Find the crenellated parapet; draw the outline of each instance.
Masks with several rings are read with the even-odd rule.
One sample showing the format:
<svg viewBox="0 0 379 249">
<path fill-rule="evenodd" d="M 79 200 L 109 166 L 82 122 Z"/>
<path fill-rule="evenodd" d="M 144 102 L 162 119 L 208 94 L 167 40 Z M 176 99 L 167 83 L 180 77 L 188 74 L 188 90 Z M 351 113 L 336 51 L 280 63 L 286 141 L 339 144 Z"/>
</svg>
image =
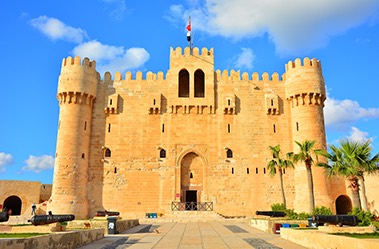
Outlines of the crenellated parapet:
<svg viewBox="0 0 379 249">
<path fill-rule="evenodd" d="M 305 57 L 302 62 L 301 58 L 297 58 L 293 61 L 289 61 L 285 66 L 286 72 L 288 72 L 295 68 L 298 68 L 296 69 L 303 67 L 309 68 L 310 67 L 316 68 L 317 70 L 321 70 L 321 65 L 320 61 L 314 58 L 312 59 Z"/>
<path fill-rule="evenodd" d="M 70 56 L 63 59 L 62 62 L 61 72 L 59 77 L 58 90 L 58 95 L 64 93 L 68 96 L 70 96 L 70 93 L 75 93 L 75 95 L 78 93 L 85 95 L 96 97 L 97 85 L 100 79 L 100 76 L 96 70 L 96 61 L 91 61 L 87 58 L 84 58 L 82 62 L 79 56 L 73 58 Z"/>
<path fill-rule="evenodd" d="M 293 61 L 289 61 L 286 65 L 286 71 L 284 75 L 286 94 L 286 99 L 291 100 L 295 100 L 293 107 L 302 104 L 300 103 L 308 104 L 312 104 L 323 105 L 323 100 L 325 100 L 326 92 L 323 76 L 322 77 L 321 63 L 319 60 L 306 58 L 305 57 L 303 61 L 298 58 Z"/>
<path fill-rule="evenodd" d="M 81 59 L 79 56 L 75 56 L 73 59 L 70 55 L 69 57 L 63 59 L 62 62 L 62 68 L 68 66 L 66 67 L 75 66 L 81 66 L 89 68 L 92 68 L 95 72 L 96 70 L 96 62 L 94 61 L 90 61 L 89 58 L 85 57 L 81 63 Z"/>
<path fill-rule="evenodd" d="M 258 75 L 260 74 L 256 72 L 250 75 L 246 72 L 241 73 L 240 71 L 230 70 L 232 71 L 225 70 L 221 72 L 222 71 L 218 70 L 216 72 L 216 79 L 219 81 L 230 81 L 234 82 L 245 81 L 251 81 L 258 82 L 256 81 L 267 82 L 272 82 L 274 83 L 283 81 L 283 78 L 279 76 L 278 72 L 274 72 L 271 76 L 266 72 L 265 71 L 262 75 Z"/>
<path fill-rule="evenodd" d="M 116 72 L 112 79 L 112 75 L 109 71 L 104 74 L 104 82 L 111 81 L 122 81 L 126 83 L 129 83 L 145 81 L 161 81 L 165 80 L 165 76 L 163 72 L 159 71 L 158 73 L 154 73 L 150 71 L 147 72 L 144 78 L 143 72 L 139 71 L 134 74 L 134 76 L 132 72 L 128 71 L 129 72 L 126 72 L 124 76 L 119 72 Z"/>
<path fill-rule="evenodd" d="M 214 52 L 213 48 L 210 49 L 206 48 L 202 48 L 201 50 L 197 47 L 192 48 L 192 52 L 189 47 L 185 47 L 184 50 L 180 47 L 178 47 L 175 49 L 171 47 L 170 50 L 170 58 L 180 57 L 193 55 L 194 56 L 201 57 L 205 59 L 208 59 L 209 57 L 214 58 Z"/>
</svg>

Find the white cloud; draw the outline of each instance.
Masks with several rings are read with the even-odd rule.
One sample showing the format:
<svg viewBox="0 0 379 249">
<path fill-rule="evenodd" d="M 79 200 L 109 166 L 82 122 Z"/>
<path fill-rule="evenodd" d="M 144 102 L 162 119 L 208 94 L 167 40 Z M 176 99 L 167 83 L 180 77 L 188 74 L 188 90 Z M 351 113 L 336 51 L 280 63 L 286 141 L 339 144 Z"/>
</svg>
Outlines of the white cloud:
<svg viewBox="0 0 379 249">
<path fill-rule="evenodd" d="M 236 56 L 233 63 L 236 68 L 246 69 L 250 70 L 253 68 L 253 64 L 255 57 L 255 55 L 252 49 L 248 48 L 241 48 L 241 53 Z"/>
<path fill-rule="evenodd" d="M 38 16 L 40 17 L 30 20 L 30 25 L 36 28 L 48 37 L 53 40 L 64 40 L 70 42 L 77 43 L 81 43 L 87 36 L 86 32 L 80 28 L 76 28 L 69 26 L 61 21 L 55 18 L 44 16 Z"/>
<path fill-rule="evenodd" d="M 28 159 L 26 161 L 25 159 L 26 166 L 24 166 L 23 165 L 22 170 L 27 171 L 33 171 L 37 173 L 38 173 L 43 170 L 52 169 L 54 166 L 54 159 L 53 157 L 48 155 L 36 156 L 30 155 Z"/>
<path fill-rule="evenodd" d="M 379 108 L 365 108 L 361 107 L 357 101 L 346 99 L 342 100 L 338 100 L 328 97 L 325 102 L 324 114 L 325 116 L 325 125 L 334 128 L 340 128 L 345 129 L 349 127 L 354 123 L 360 120 L 364 119 L 375 118 L 379 118 Z"/>
<path fill-rule="evenodd" d="M 91 59 L 96 60 L 97 66 L 97 70 L 102 74 L 107 71 L 112 73 L 117 72 L 124 72 L 128 70 L 136 69 L 142 67 L 144 63 L 148 61 L 151 55 L 143 48 L 134 48 L 124 49 L 123 47 L 119 47 L 103 44 L 95 40 L 94 40 L 80 44 L 74 48 L 73 53 L 74 55 L 78 55 L 83 58 L 87 57 Z"/>
<path fill-rule="evenodd" d="M 111 9 L 106 9 L 110 11 L 109 14 L 111 17 L 117 20 L 121 20 L 124 16 L 124 15 L 127 11 L 126 2 L 125 0 L 103 0 L 101 1 L 112 7 Z"/>
<path fill-rule="evenodd" d="M 379 1 L 375 0 L 363 0 L 359 1 L 353 0 L 321 0 L 315 1 L 293 0 L 289 1 L 277 0 L 264 1 L 256 0 L 206 0 L 204 6 L 196 5 L 189 9 L 176 7 L 171 9 L 171 13 L 173 17 L 181 17 L 183 22 L 190 15 L 193 22 L 193 29 L 201 30 L 213 35 L 220 35 L 236 39 L 247 37 L 255 37 L 267 34 L 274 43 L 278 52 L 284 54 L 295 54 L 305 53 L 315 49 L 326 45 L 330 37 L 343 32 L 360 24 L 370 18 L 374 21 L 375 16 L 378 12 L 379 8 Z"/>
<path fill-rule="evenodd" d="M 11 154 L 7 154 L 3 152 L 0 152 L 0 173 L 5 172 L 5 167 L 9 165 L 13 164 L 13 156 Z"/>
<path fill-rule="evenodd" d="M 350 131 L 350 136 L 346 137 L 350 140 L 358 142 L 364 142 L 369 141 L 367 140 L 373 141 L 373 138 L 369 138 L 368 136 L 370 135 L 366 132 L 362 131 L 357 128 L 353 126 Z"/>
</svg>

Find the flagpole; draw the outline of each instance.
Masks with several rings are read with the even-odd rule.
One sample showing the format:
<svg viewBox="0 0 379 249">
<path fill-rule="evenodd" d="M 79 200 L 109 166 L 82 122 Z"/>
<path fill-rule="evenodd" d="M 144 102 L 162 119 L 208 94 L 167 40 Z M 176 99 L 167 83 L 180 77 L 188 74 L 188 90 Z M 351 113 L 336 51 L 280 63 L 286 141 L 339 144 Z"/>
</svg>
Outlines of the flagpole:
<svg viewBox="0 0 379 249">
<path fill-rule="evenodd" d="M 190 49 L 190 53 L 192 56 L 192 50 L 191 35 L 191 18 L 189 15 L 188 24 L 186 28 L 188 32 L 187 33 L 187 37 L 188 45 Z"/>
</svg>

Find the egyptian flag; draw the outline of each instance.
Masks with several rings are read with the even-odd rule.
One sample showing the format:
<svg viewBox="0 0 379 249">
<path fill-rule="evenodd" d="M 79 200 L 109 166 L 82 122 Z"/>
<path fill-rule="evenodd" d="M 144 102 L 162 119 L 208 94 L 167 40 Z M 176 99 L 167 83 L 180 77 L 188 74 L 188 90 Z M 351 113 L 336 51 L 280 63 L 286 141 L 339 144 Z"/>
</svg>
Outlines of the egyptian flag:
<svg viewBox="0 0 379 249">
<path fill-rule="evenodd" d="M 187 41 L 190 42 L 191 40 L 191 26 L 190 17 L 189 20 L 187 27 L 186 26 L 187 32 Z"/>
</svg>

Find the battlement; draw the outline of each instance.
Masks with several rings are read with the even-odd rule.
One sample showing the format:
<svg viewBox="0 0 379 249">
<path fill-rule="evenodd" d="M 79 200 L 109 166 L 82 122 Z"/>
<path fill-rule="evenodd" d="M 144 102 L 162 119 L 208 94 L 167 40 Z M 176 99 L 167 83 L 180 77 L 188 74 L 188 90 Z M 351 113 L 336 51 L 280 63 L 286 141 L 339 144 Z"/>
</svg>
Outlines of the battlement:
<svg viewBox="0 0 379 249">
<path fill-rule="evenodd" d="M 213 48 L 209 49 L 209 50 L 206 48 L 202 48 L 200 54 L 200 50 L 198 47 L 194 47 L 193 49 L 192 47 L 192 55 L 194 56 L 201 57 L 205 57 L 207 58 L 212 57 L 213 59 L 214 55 L 214 51 Z M 171 57 L 189 56 L 191 55 L 191 51 L 189 47 L 185 47 L 184 50 L 184 54 L 181 47 L 177 47 L 175 50 L 172 46 L 170 49 L 170 57 L 173 58 Z"/>
<path fill-rule="evenodd" d="M 296 58 L 294 62 L 293 61 L 289 61 L 285 66 L 286 70 L 286 72 L 291 71 L 289 70 L 296 68 L 303 67 L 310 68 L 308 67 L 320 68 L 321 70 L 321 62 L 318 60 L 314 58 L 312 60 L 307 57 L 305 57 L 302 62 L 300 58 Z"/>
<path fill-rule="evenodd" d="M 112 75 L 109 71 L 104 74 L 104 81 L 120 81 L 124 80 L 127 82 L 131 82 L 147 80 L 157 81 L 164 80 L 164 73 L 161 71 L 157 72 L 159 73 L 154 73 L 150 71 L 146 73 L 145 78 L 143 77 L 143 73 L 140 71 L 136 72 L 134 76 L 134 78 L 133 74 L 129 71 L 125 73 L 125 77 L 119 72 L 115 73 L 113 78 L 112 80 Z"/>
<path fill-rule="evenodd" d="M 256 72 L 255 72 L 250 76 L 247 72 L 243 72 L 241 78 L 241 74 L 240 71 L 231 70 L 230 72 L 227 70 L 222 71 L 222 74 L 220 70 L 216 70 L 216 76 L 218 80 L 229 81 L 227 80 L 236 81 L 251 81 L 249 80 L 256 81 L 265 81 L 265 82 L 269 81 L 274 82 L 279 82 L 283 81 L 283 77 L 280 77 L 278 73 L 274 72 L 271 76 L 266 72 L 264 72 L 261 76 Z"/>
<path fill-rule="evenodd" d="M 90 59 L 86 57 L 84 58 L 82 62 L 80 56 L 75 56 L 73 59 L 71 56 L 67 56 L 69 57 L 63 59 L 62 62 L 62 68 L 67 66 L 76 65 L 80 65 L 92 68 L 95 70 L 96 70 L 96 62 L 94 61 L 90 61 Z"/>
</svg>

